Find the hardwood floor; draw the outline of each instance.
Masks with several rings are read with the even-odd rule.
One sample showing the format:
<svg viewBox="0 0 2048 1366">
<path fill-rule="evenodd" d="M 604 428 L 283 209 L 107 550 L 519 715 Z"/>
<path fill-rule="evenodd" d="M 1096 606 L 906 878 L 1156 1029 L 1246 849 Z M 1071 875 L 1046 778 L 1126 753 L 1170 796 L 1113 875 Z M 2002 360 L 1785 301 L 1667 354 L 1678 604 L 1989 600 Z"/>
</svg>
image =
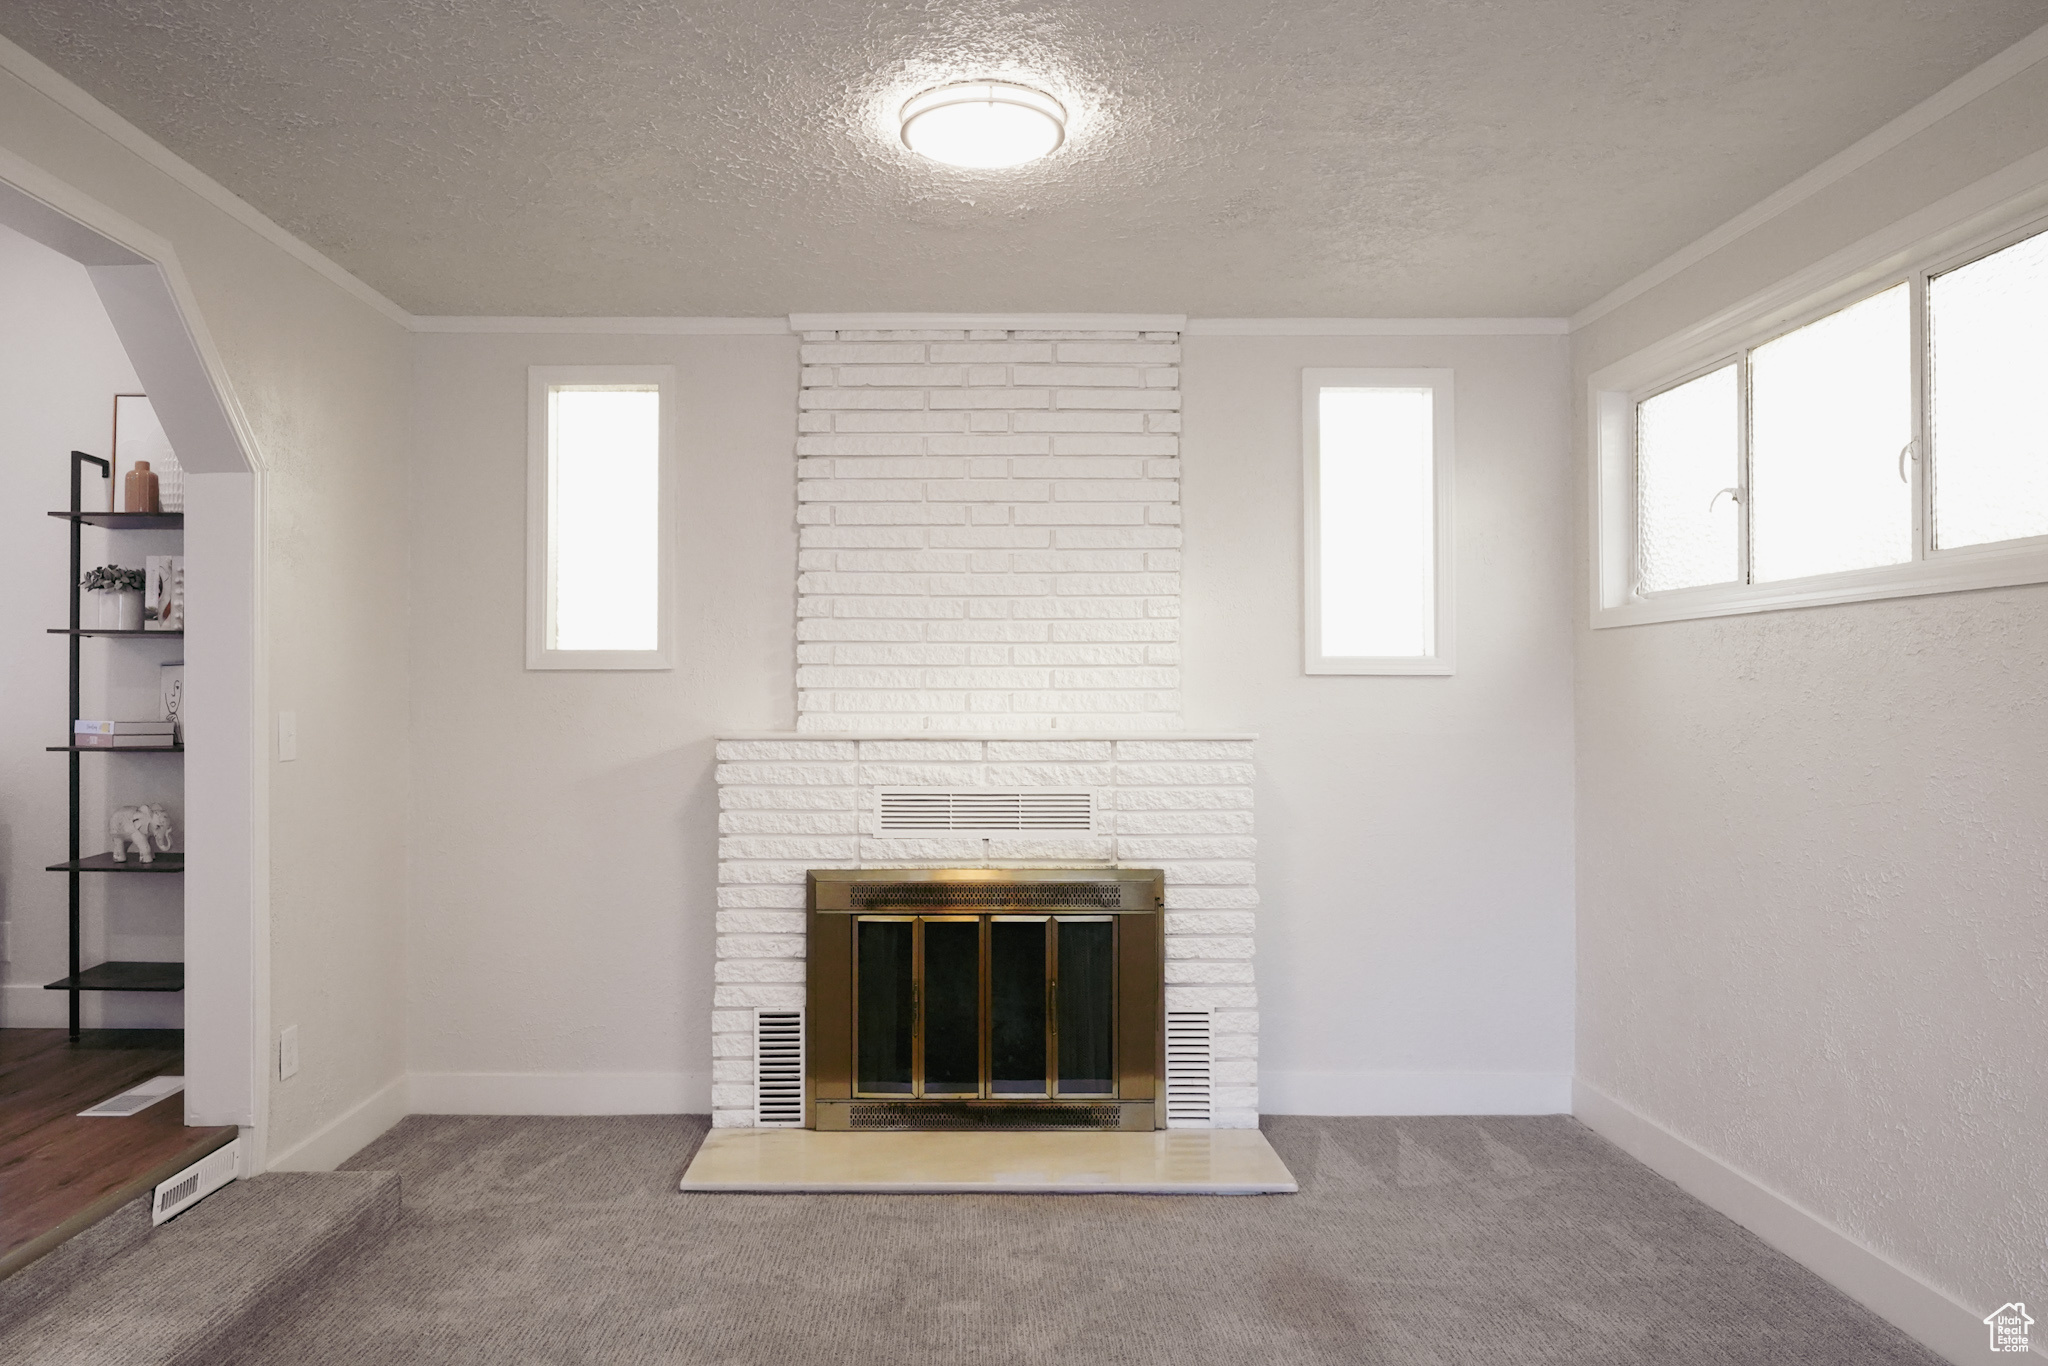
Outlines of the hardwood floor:
<svg viewBox="0 0 2048 1366">
<path fill-rule="evenodd" d="M 182 1035 L 179 1031 L 87 1030 L 77 1045 L 70 1044 L 63 1029 L 0 1029 L 0 1278 L 7 1275 L 179 1169 L 236 1136 L 235 1127 L 193 1128 L 183 1124 L 183 1094 L 172 1096 L 130 1117 L 83 1119 L 76 1113 L 147 1078 L 182 1071 Z"/>
</svg>

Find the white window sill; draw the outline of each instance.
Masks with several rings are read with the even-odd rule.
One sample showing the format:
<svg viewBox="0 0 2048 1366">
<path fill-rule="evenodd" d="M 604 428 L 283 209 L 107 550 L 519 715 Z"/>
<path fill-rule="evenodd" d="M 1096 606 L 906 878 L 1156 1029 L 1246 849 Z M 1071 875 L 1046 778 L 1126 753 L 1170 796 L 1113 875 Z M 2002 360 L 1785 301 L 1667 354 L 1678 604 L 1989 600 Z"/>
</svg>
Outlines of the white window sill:
<svg viewBox="0 0 2048 1366">
<path fill-rule="evenodd" d="M 1592 626 L 1598 629 L 2042 583 L 2048 583 L 2048 537 L 1939 552 L 1928 560 L 1764 584 L 1711 586 L 1633 597 L 1622 603 L 1594 608 Z"/>
<path fill-rule="evenodd" d="M 1304 673 L 1313 676 L 1447 676 L 1454 673 L 1453 663 L 1447 656 L 1407 658 L 1312 658 L 1305 662 Z"/>
</svg>

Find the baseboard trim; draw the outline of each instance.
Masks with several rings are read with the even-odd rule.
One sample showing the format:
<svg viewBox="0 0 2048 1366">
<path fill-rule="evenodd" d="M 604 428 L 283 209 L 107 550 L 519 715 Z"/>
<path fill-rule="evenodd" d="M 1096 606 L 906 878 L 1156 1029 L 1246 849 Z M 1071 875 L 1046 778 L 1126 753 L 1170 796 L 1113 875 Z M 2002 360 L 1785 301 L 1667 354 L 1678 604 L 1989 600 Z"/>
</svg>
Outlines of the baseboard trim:
<svg viewBox="0 0 2048 1366">
<path fill-rule="evenodd" d="M 409 1114 L 409 1077 L 401 1073 L 334 1120 L 270 1159 L 266 1164 L 267 1171 L 330 1172 Z"/>
<path fill-rule="evenodd" d="M 1988 1336 L 1979 1311 L 1974 1311 L 1822 1218 L 1580 1078 L 1572 1084 L 1573 1114 L 1588 1127 L 1704 1203 L 1738 1223 L 1952 1363 L 1976 1362 L 1984 1357 Z"/>
<path fill-rule="evenodd" d="M 711 1080 L 708 1073 L 411 1073 L 411 1112 L 427 1114 L 548 1115 L 588 1115 L 710 1113 Z"/>
<path fill-rule="evenodd" d="M 1426 1072 L 1420 1071 L 1284 1072 L 1260 1070 L 1260 1108 L 1263 1113 L 1356 1116 L 1561 1114 L 1569 1111 L 1572 1097 L 1570 1073 L 1536 1072 Z"/>
</svg>

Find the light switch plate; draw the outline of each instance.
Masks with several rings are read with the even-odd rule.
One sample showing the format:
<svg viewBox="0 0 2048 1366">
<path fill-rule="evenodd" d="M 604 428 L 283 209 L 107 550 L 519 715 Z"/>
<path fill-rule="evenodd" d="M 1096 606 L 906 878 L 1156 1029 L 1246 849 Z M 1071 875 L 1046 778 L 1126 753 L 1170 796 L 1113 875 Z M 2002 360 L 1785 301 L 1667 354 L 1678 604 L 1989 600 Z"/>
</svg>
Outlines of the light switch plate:
<svg viewBox="0 0 2048 1366">
<path fill-rule="evenodd" d="M 278 1055 L 279 1076 L 281 1080 L 290 1078 L 296 1074 L 300 1067 L 298 1029 L 295 1025 L 286 1027 L 280 1032 Z"/>
<path fill-rule="evenodd" d="M 280 711 L 278 715 L 278 756 L 280 762 L 297 760 L 298 755 L 296 713 L 292 711 Z"/>
</svg>

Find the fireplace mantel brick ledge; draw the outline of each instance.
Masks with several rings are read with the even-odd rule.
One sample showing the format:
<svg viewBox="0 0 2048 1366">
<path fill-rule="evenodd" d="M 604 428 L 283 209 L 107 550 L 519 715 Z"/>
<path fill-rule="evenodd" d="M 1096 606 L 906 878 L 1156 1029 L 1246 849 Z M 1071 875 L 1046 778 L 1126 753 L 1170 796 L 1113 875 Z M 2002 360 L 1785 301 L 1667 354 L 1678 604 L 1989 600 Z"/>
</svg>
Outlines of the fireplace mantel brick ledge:
<svg viewBox="0 0 2048 1366">
<path fill-rule="evenodd" d="M 756 1124 L 753 1011 L 803 1009 L 805 966 L 805 873 L 814 868 L 1115 866 L 1158 867 L 1166 872 L 1166 1009 L 1213 1011 L 1215 1127 L 1256 1128 L 1258 1012 L 1253 959 L 1257 894 L 1253 814 L 1253 735 L 1172 731 L 1155 734 L 1016 736 L 735 734 L 717 743 L 720 826 L 713 1037 L 713 1118 L 719 1128 Z M 1097 793 L 1097 834 L 1067 839 L 884 839 L 873 836 L 874 788 L 885 786 L 1021 789 L 1034 787 L 1089 788 Z"/>
</svg>

